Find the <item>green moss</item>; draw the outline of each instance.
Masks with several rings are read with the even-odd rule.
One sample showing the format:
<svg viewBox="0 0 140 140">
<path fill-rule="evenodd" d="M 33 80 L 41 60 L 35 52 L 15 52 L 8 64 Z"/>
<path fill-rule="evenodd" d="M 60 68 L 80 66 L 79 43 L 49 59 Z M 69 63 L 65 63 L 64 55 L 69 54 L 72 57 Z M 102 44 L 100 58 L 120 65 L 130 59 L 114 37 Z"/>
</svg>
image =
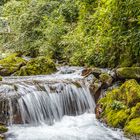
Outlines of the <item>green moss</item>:
<svg viewBox="0 0 140 140">
<path fill-rule="evenodd" d="M 118 98 L 120 98 L 120 100 L 124 100 L 123 101 L 127 106 L 131 107 L 136 105 L 138 101 L 139 103 L 140 101 L 140 86 L 137 82 L 136 80 L 129 80 L 125 82 L 120 88 L 120 95 L 119 93 Z"/>
<path fill-rule="evenodd" d="M 137 81 L 132 79 L 125 82 L 122 86 L 111 91 L 108 91 L 106 96 L 98 101 L 101 106 L 101 109 L 102 111 L 99 118 L 102 118 L 109 126 L 125 128 L 125 130 L 131 133 L 131 131 L 133 132 L 132 128 L 136 120 L 134 121 L 135 118 L 140 118 L 140 86 L 137 82 Z M 139 134 L 137 132 L 135 133 L 135 129 L 136 130 L 140 127 L 137 123 L 137 128 L 133 129 L 135 134 Z"/>
<path fill-rule="evenodd" d="M 127 121 L 131 121 L 130 120 L 135 118 L 140 117 L 140 103 L 137 103 L 135 107 L 131 108 L 131 113 Z"/>
<path fill-rule="evenodd" d="M 125 127 L 124 129 L 126 133 L 134 134 L 135 136 L 135 134 L 140 135 L 140 117 L 138 118 L 132 119 Z"/>
<path fill-rule="evenodd" d="M 6 126 L 0 125 L 0 133 L 4 133 L 8 131 L 8 128 L 4 127 Z"/>
<path fill-rule="evenodd" d="M 129 80 L 124 83 L 120 88 L 116 89 L 113 90 L 108 92 L 107 96 L 105 98 L 101 99 L 101 102 L 110 102 L 111 99 L 111 101 L 114 100 L 120 101 L 122 102 L 129 107 L 132 107 L 136 105 L 138 101 L 139 103 L 140 101 L 140 85 L 136 82 L 138 81 L 131 79 L 133 80 Z"/>
<path fill-rule="evenodd" d="M 115 127 L 124 127 L 124 126 L 129 114 L 128 115 L 127 111 L 123 110 L 118 111 L 114 110 L 110 110 L 107 115 L 106 118 L 108 125 Z"/>
<path fill-rule="evenodd" d="M 3 78 L 1 77 L 3 76 L 0 76 L 0 80 L 1 82 Z"/>
<path fill-rule="evenodd" d="M 108 85 L 108 86 L 111 85 L 111 84 L 113 80 L 111 76 L 107 73 L 103 73 L 99 75 L 99 78 L 102 83 Z"/>
<path fill-rule="evenodd" d="M 13 54 L 1 60 L 0 61 L 0 75 L 4 76 L 8 76 L 12 74 L 18 70 L 20 69 L 20 67 L 26 64 L 26 62 L 23 58 L 19 57 L 18 58 L 18 54 Z"/>
<path fill-rule="evenodd" d="M 118 68 L 116 71 L 117 75 L 119 78 L 128 79 L 139 79 L 140 77 L 140 67 L 124 67 L 122 68 Z"/>
<path fill-rule="evenodd" d="M 103 112 L 102 111 L 101 118 L 103 118 L 105 121 L 106 119 L 106 121 L 109 126 L 118 127 L 123 127 L 128 117 L 129 113 L 127 110 L 127 106 L 121 102 L 114 99 L 116 96 L 115 94 L 119 91 L 115 90 L 114 89 L 113 94 L 111 94 L 109 93 L 106 98 L 101 99 L 99 103 L 102 104 L 102 108 Z"/>
<path fill-rule="evenodd" d="M 26 66 L 23 66 L 19 71 L 14 74 L 17 75 L 22 76 L 33 75 L 48 74 L 50 74 L 55 71 L 56 71 L 56 69 L 55 65 L 53 61 L 46 57 L 37 57 L 39 58 L 35 58 L 29 61 Z"/>
<path fill-rule="evenodd" d="M 119 89 L 114 89 L 114 90 L 107 92 L 107 96 L 99 100 L 99 103 L 103 105 L 104 108 L 109 105 L 110 107 L 111 103 L 112 105 L 115 99 L 116 101 L 119 91 Z"/>
<path fill-rule="evenodd" d="M 101 78 L 99 79 L 103 82 L 106 82 L 110 77 L 110 75 L 106 73 L 102 73 L 99 77 Z"/>
</svg>

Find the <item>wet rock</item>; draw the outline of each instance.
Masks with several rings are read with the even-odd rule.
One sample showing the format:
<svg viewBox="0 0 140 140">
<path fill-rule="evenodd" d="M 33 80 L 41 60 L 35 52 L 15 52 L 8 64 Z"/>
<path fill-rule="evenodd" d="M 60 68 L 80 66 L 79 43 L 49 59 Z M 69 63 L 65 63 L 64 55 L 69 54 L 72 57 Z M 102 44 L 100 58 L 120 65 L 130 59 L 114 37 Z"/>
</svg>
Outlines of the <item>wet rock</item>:
<svg viewBox="0 0 140 140">
<path fill-rule="evenodd" d="M 97 79 L 94 83 L 90 85 L 90 91 L 93 96 L 94 96 L 95 102 L 97 102 L 101 94 L 101 89 L 102 83 Z"/>
<path fill-rule="evenodd" d="M 100 119 L 100 115 L 102 112 L 101 104 L 97 104 L 95 110 L 96 118 L 99 119 Z"/>
<path fill-rule="evenodd" d="M 92 68 L 92 74 L 96 77 L 98 78 L 99 76 L 102 72 L 103 71 L 99 68 L 95 67 L 96 68 Z"/>
<path fill-rule="evenodd" d="M 118 68 L 116 71 L 117 77 L 121 79 L 140 79 L 140 67 L 124 67 L 122 68 Z"/>
<path fill-rule="evenodd" d="M 84 69 L 82 72 L 82 76 L 86 77 L 92 73 L 92 69 L 88 68 Z"/>
<path fill-rule="evenodd" d="M 90 88 L 93 93 L 96 93 L 98 91 L 102 84 L 99 80 L 96 80 L 91 86 L 90 84 Z"/>
<path fill-rule="evenodd" d="M 110 87 L 113 81 L 113 78 L 108 74 L 107 73 L 103 73 L 99 75 L 99 78 L 103 85 L 108 87 L 109 85 Z"/>
<path fill-rule="evenodd" d="M 93 74 L 97 79 L 102 72 L 102 69 L 95 67 L 93 68 L 87 68 L 82 71 L 82 76 L 86 77 L 90 75 L 91 74 Z"/>
</svg>

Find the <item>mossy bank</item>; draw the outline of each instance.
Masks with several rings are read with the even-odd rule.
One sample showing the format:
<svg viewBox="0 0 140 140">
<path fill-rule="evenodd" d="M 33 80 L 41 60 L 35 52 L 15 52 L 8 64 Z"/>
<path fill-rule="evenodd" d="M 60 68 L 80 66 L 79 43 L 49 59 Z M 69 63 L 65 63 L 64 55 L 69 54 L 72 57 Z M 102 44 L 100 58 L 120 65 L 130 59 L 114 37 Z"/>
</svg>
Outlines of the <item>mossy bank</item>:
<svg viewBox="0 0 140 140">
<path fill-rule="evenodd" d="M 132 79 L 127 81 L 118 88 L 108 91 L 105 97 L 99 100 L 98 104 L 98 108 L 100 108 L 100 114 L 98 117 L 99 119 L 108 124 L 108 126 L 114 127 L 117 128 L 122 128 L 126 134 L 131 135 L 131 136 L 136 135 L 140 136 L 140 86 L 136 80 Z"/>
<path fill-rule="evenodd" d="M 12 75 L 19 76 L 38 75 L 43 74 L 50 74 L 56 71 L 56 67 L 54 62 L 50 58 L 43 56 L 38 57 L 34 58 L 31 58 L 31 59 L 27 61 L 27 60 L 23 58 L 25 57 L 20 56 L 17 54 L 12 54 L 7 57 L 1 60 L 0 61 L 0 75 L 3 76 L 8 76 Z M 2 80 L 2 77 L 0 77 L 0 80 Z"/>
</svg>

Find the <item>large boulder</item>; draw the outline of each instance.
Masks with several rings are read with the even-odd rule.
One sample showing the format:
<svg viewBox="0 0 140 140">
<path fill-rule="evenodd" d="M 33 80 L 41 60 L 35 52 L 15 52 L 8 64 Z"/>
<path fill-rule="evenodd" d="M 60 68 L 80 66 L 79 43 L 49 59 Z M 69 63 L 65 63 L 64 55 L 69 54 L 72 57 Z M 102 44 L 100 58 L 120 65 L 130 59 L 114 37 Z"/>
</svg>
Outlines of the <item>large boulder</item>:
<svg viewBox="0 0 140 140">
<path fill-rule="evenodd" d="M 118 78 L 123 79 L 140 79 L 140 67 L 122 67 L 124 68 L 118 68 L 116 71 L 116 75 L 117 73 Z"/>
<path fill-rule="evenodd" d="M 1 60 L 0 61 L 0 75 L 3 76 L 9 76 L 20 69 L 22 66 L 26 65 L 26 61 L 22 58 L 17 55 L 19 54 L 13 54 Z"/>
<path fill-rule="evenodd" d="M 26 65 L 20 68 L 21 69 L 14 74 L 14 75 L 23 76 L 33 75 L 50 74 L 56 71 L 56 67 L 54 62 L 50 59 L 46 57 L 38 57 L 33 59 L 32 59 L 29 61 L 28 61 Z"/>
<path fill-rule="evenodd" d="M 106 123 L 110 126 L 116 127 L 123 128 L 126 133 L 140 135 L 140 86 L 137 82 L 137 81 L 132 79 L 127 81 L 118 88 L 108 91 L 105 97 L 99 100 L 98 105 L 96 109 L 97 115 L 97 117 Z"/>
</svg>

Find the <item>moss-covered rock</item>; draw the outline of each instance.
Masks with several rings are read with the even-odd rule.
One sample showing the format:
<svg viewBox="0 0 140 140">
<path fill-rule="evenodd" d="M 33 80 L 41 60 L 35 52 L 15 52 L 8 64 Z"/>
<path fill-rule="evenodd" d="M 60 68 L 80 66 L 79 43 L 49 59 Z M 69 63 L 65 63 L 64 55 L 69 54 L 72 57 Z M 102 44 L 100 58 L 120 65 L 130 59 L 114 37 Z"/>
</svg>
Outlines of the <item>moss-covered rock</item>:
<svg viewBox="0 0 140 140">
<path fill-rule="evenodd" d="M 135 106 L 139 101 L 140 103 L 140 86 L 137 82 L 136 80 L 129 80 L 125 82 L 120 88 L 119 94 L 118 95 L 118 99 L 124 102 L 128 107 L 132 107 Z"/>
<path fill-rule="evenodd" d="M 134 135 L 140 135 L 140 117 L 138 118 L 133 119 L 129 122 L 128 123 L 124 128 L 124 131 L 127 133 Z"/>
<path fill-rule="evenodd" d="M 131 121 L 130 120 L 135 118 L 140 117 L 140 102 L 136 104 L 136 106 L 131 108 L 131 113 L 127 121 Z"/>
<path fill-rule="evenodd" d="M 7 129 L 4 125 L 0 125 L 0 134 L 3 133 L 7 132 L 8 131 L 8 127 Z"/>
<path fill-rule="evenodd" d="M 137 82 L 137 81 L 132 79 L 125 82 L 122 86 L 111 91 L 108 91 L 106 96 L 103 98 L 99 100 L 98 105 L 99 106 L 101 111 L 100 116 L 98 113 L 98 118 L 102 120 L 108 124 L 110 126 L 122 128 L 126 131 L 125 132 L 133 134 L 140 135 L 140 86 Z"/>
<path fill-rule="evenodd" d="M 122 68 L 118 68 L 116 71 L 118 77 L 122 79 L 140 79 L 140 67 L 124 67 Z"/>
<path fill-rule="evenodd" d="M 0 76 L 0 80 L 1 82 L 3 78 L 1 77 L 3 76 Z"/>
<path fill-rule="evenodd" d="M 99 78 L 102 83 L 107 86 L 110 86 L 112 84 L 113 78 L 107 73 L 103 73 L 99 75 Z"/>
<path fill-rule="evenodd" d="M 103 71 L 99 68 L 95 67 L 93 68 L 92 69 L 92 74 L 96 77 L 98 78 L 99 76 L 102 72 Z"/>
<path fill-rule="evenodd" d="M 56 67 L 53 61 L 46 57 L 39 57 L 32 59 L 28 62 L 27 62 L 26 66 L 21 67 L 21 69 L 17 72 L 13 75 L 16 75 L 22 76 L 35 75 L 46 74 L 50 74 L 56 71 Z"/>
<path fill-rule="evenodd" d="M 126 111 L 124 110 L 118 110 L 120 111 L 116 110 L 118 111 L 114 110 L 111 110 L 110 113 L 109 111 L 106 119 L 109 126 L 117 127 L 122 128 L 124 126 L 129 114 L 128 113 L 126 109 Z"/>
<path fill-rule="evenodd" d="M 17 55 L 19 54 L 13 54 L 1 60 L 0 61 L 0 75 L 3 76 L 8 76 L 12 74 L 18 70 L 24 65 L 26 65 L 26 61 L 22 58 Z"/>
</svg>

